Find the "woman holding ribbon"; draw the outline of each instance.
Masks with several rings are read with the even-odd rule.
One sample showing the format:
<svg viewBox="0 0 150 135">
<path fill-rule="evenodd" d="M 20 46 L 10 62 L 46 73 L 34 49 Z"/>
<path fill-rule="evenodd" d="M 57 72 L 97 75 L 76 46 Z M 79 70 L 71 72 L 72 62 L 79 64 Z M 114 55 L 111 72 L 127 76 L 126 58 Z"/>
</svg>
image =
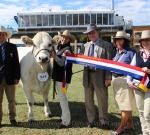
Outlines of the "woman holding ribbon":
<svg viewBox="0 0 150 135">
<path fill-rule="evenodd" d="M 116 131 L 111 133 L 111 135 L 118 135 L 122 134 L 126 130 L 130 129 L 134 129 L 134 126 L 132 120 L 132 110 L 136 107 L 134 95 L 133 91 L 129 88 L 126 82 L 126 75 L 122 73 L 114 72 L 113 73 L 112 72 L 113 78 L 112 82 L 114 95 L 116 106 L 116 108 L 121 110 L 121 122 L 117 130 Z M 116 54 L 113 60 L 116 61 L 127 64 L 130 64 L 135 53 L 135 50 L 131 49 L 129 46 L 130 41 L 127 37 L 127 34 L 123 31 L 118 31 L 115 38 L 114 39 L 114 43 L 116 47 Z"/>
<path fill-rule="evenodd" d="M 130 88 L 134 89 L 134 92 L 137 106 L 139 113 L 140 120 L 142 129 L 143 135 L 150 135 L 150 89 L 146 92 L 140 91 L 137 86 L 137 83 L 132 80 L 134 79 L 130 76 L 127 76 L 127 82 Z M 149 78 L 150 78 L 150 31 L 148 30 L 144 30 L 142 33 L 141 38 L 139 39 L 137 39 L 140 44 L 142 48 L 139 52 L 136 53 L 131 63 L 131 65 L 133 65 L 142 68 L 142 72 L 143 71 L 147 73 Z"/>
<path fill-rule="evenodd" d="M 75 37 L 67 30 L 65 30 L 61 35 L 62 38 L 60 42 L 57 47 L 58 51 L 55 55 L 55 52 L 53 51 L 51 55 L 54 59 L 53 68 L 53 78 L 56 82 L 56 86 L 58 93 L 58 99 L 59 97 L 60 105 L 62 110 L 62 114 L 61 119 L 60 119 L 56 121 L 60 122 L 59 128 L 64 128 L 70 125 L 71 117 L 69 108 L 68 103 L 67 97 L 65 91 L 64 92 L 62 88 L 62 84 L 64 77 L 64 72 L 66 75 L 66 87 L 68 87 L 68 85 L 71 81 L 72 73 L 72 64 L 71 64 L 67 67 L 66 72 L 64 68 L 65 64 L 65 54 L 68 53 L 72 53 L 71 49 L 70 42 L 74 42 L 75 41 Z"/>
</svg>

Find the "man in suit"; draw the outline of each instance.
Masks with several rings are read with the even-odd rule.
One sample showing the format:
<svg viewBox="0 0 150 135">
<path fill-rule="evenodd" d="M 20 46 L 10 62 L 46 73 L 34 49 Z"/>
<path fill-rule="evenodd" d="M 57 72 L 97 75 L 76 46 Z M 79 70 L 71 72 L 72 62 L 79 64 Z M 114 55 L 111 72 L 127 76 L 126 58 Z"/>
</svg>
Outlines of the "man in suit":
<svg viewBox="0 0 150 135">
<path fill-rule="evenodd" d="M 86 110 L 88 121 L 88 127 L 92 128 L 94 125 L 95 121 L 95 117 L 96 113 L 95 114 L 94 95 L 94 91 L 95 91 L 98 102 L 99 121 L 100 121 L 101 124 L 103 129 L 109 129 L 108 114 L 108 86 L 110 86 L 111 81 L 112 77 L 111 72 L 106 70 L 99 69 L 90 67 L 84 67 L 83 78 L 83 83 L 85 95 L 85 102 Z M 112 52 L 113 52 L 111 44 L 99 38 L 99 31 L 98 27 L 94 24 L 89 24 L 87 27 L 87 31 L 82 33 L 89 35 L 88 36 L 88 37 L 91 41 L 86 43 L 82 49 L 82 51 L 81 51 L 83 55 L 90 56 L 94 57 L 107 59 L 111 60 L 112 58 Z"/>
<path fill-rule="evenodd" d="M 11 125 L 13 126 L 17 126 L 17 123 L 15 119 L 16 114 L 15 99 L 15 85 L 18 84 L 20 77 L 20 68 L 18 54 L 16 45 L 7 42 L 7 39 L 11 37 L 12 34 L 11 31 L 7 31 L 4 26 L 0 26 L 0 127 L 1 125 L 3 112 L 2 111 L 2 106 L 4 90 L 5 90 L 6 95 L 8 102 L 9 117 Z"/>
</svg>

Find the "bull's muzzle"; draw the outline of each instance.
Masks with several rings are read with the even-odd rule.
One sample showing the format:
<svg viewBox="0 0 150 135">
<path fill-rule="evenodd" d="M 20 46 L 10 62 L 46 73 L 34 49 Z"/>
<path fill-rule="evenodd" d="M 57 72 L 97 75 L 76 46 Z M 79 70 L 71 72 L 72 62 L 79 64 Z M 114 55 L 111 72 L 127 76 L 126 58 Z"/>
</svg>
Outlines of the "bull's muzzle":
<svg viewBox="0 0 150 135">
<path fill-rule="evenodd" d="M 39 57 L 39 60 L 43 63 L 49 62 L 48 61 L 48 57 L 43 58 Z"/>
</svg>

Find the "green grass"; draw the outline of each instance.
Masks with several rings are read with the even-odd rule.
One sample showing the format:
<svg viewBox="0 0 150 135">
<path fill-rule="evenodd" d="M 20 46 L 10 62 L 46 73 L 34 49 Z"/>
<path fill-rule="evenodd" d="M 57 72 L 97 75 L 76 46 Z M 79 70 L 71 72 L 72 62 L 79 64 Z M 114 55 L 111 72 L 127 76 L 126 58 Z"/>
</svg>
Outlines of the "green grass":
<svg viewBox="0 0 150 135">
<path fill-rule="evenodd" d="M 82 84 L 82 72 L 80 72 L 73 75 L 72 82 L 69 86 L 67 94 L 69 102 L 69 105 L 71 113 L 72 121 L 71 120 L 72 125 L 68 128 L 64 129 L 58 129 L 58 123 L 56 123 L 56 119 L 59 119 L 61 115 L 61 111 L 60 106 L 58 100 L 58 96 L 56 95 L 54 100 L 53 101 L 52 90 L 53 86 L 51 86 L 51 88 L 49 96 L 49 104 L 53 117 L 51 118 L 46 118 L 44 114 L 44 112 L 42 96 L 37 94 L 34 96 L 37 103 L 33 108 L 34 116 L 36 121 L 30 125 L 27 121 L 28 108 L 26 103 L 26 99 L 24 94 L 22 88 L 18 86 L 16 92 L 16 98 L 18 105 L 16 106 L 17 114 L 16 119 L 19 123 L 19 127 L 11 127 L 9 122 L 7 106 L 8 105 L 7 101 L 6 96 L 4 96 L 3 107 L 3 114 L 4 112 L 2 123 L 3 126 L 0 129 L 0 134 L 7 135 L 61 135 L 108 135 L 117 128 L 120 123 L 120 110 L 117 110 L 115 107 L 112 89 L 113 88 L 109 87 L 109 110 L 108 108 L 110 124 L 111 129 L 109 130 L 102 130 L 98 120 L 98 113 L 97 111 L 96 123 L 97 126 L 91 129 L 87 128 L 87 120 L 84 101 L 84 92 Z M 137 110 L 136 109 L 133 113 L 133 120 L 135 127 L 135 131 L 133 132 L 127 132 L 123 135 L 137 135 L 141 134 L 141 128 L 140 124 Z M 82 66 L 74 65 L 73 67 L 73 71 L 75 72 L 83 69 L 83 67 Z M 95 100 L 96 110 L 97 110 L 97 101 L 95 96 Z"/>
</svg>

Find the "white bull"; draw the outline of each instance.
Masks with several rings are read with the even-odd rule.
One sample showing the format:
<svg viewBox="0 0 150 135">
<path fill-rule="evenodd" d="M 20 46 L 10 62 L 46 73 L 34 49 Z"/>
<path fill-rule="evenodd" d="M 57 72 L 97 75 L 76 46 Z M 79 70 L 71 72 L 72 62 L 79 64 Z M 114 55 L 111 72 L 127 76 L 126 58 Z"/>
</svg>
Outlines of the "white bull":
<svg viewBox="0 0 150 135">
<path fill-rule="evenodd" d="M 48 105 L 48 98 L 51 82 L 51 75 L 52 69 L 50 61 L 49 63 L 50 53 L 52 49 L 52 45 L 54 42 L 49 34 L 45 32 L 40 32 L 36 34 L 33 39 L 30 39 L 30 38 L 26 36 L 22 36 L 22 41 L 27 45 L 32 47 L 18 47 L 19 58 L 20 62 L 21 72 L 21 79 L 22 85 L 27 101 L 29 109 L 28 116 L 28 121 L 30 122 L 34 121 L 34 117 L 32 109 L 34 102 L 33 92 L 40 94 L 42 94 L 44 102 L 44 108 L 45 114 L 47 117 L 51 117 L 52 115 L 50 109 Z"/>
</svg>

